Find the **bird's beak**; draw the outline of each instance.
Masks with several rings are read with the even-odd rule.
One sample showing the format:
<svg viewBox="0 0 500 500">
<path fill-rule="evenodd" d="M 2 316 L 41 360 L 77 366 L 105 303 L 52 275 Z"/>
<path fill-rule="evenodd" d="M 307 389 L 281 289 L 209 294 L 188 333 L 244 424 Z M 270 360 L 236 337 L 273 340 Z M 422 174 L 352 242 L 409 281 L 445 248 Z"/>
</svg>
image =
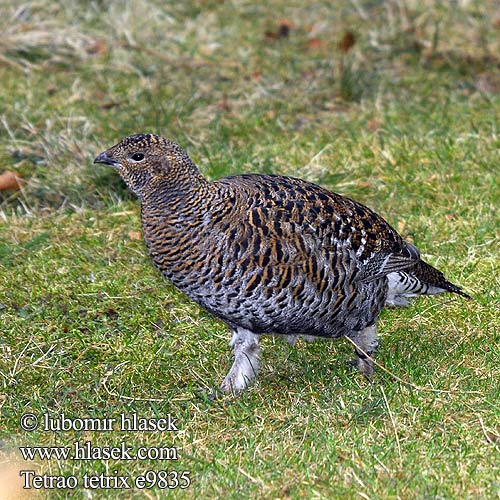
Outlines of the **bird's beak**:
<svg viewBox="0 0 500 500">
<path fill-rule="evenodd" d="M 116 168 L 120 167 L 121 165 L 119 162 L 109 157 L 106 153 L 107 152 L 104 152 L 100 154 L 94 159 L 94 164 L 99 163 L 106 164 Z"/>
</svg>

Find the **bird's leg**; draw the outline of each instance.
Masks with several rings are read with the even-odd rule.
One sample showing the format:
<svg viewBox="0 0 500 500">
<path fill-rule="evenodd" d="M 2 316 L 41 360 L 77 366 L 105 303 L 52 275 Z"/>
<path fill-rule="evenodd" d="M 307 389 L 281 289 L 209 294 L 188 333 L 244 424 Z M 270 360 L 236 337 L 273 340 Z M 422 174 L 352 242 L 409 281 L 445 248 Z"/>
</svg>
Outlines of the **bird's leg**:
<svg viewBox="0 0 500 500">
<path fill-rule="evenodd" d="M 374 324 L 357 333 L 356 335 L 351 337 L 352 340 L 357 346 L 355 350 L 357 357 L 354 361 L 354 365 L 360 370 L 367 379 L 371 380 L 374 374 L 374 364 L 371 359 L 374 355 L 379 342 L 376 330 L 376 325 Z"/>
<path fill-rule="evenodd" d="M 305 334 L 301 334 L 299 335 L 296 334 L 292 335 L 287 335 L 285 336 L 285 340 L 289 345 L 293 347 L 296 343 L 298 339 L 302 339 L 305 342 L 315 342 L 320 339 L 319 338 L 318 336 L 314 336 Z"/>
<path fill-rule="evenodd" d="M 235 359 L 233 364 L 229 372 L 222 383 L 221 388 L 225 393 L 237 393 L 247 387 L 249 383 L 257 374 L 259 366 L 259 358 L 260 348 L 258 342 L 258 336 L 250 331 L 242 328 L 237 328 L 233 331 L 233 335 L 230 344 L 233 348 Z"/>
</svg>

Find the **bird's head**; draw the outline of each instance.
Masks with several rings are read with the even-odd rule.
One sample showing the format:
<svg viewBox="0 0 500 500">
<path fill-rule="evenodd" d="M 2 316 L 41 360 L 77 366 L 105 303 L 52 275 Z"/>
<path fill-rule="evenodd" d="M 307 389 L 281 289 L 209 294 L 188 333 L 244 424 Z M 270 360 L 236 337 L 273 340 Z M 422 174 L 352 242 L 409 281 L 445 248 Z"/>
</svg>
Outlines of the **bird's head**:
<svg viewBox="0 0 500 500">
<path fill-rule="evenodd" d="M 170 180 L 173 185 L 182 183 L 184 178 L 200 173 L 180 146 L 166 138 L 152 134 L 137 134 L 125 138 L 120 142 L 96 157 L 93 163 L 101 163 L 109 165 L 117 170 L 126 184 L 139 198 L 143 198 L 147 192 L 154 189 L 158 182 Z"/>
</svg>

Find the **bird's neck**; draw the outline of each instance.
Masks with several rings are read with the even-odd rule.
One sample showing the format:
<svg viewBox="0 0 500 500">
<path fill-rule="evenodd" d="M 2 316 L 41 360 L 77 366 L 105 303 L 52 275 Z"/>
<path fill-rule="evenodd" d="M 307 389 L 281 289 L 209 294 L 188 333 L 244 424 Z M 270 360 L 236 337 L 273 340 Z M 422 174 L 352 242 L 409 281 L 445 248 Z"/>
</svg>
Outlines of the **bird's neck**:
<svg viewBox="0 0 500 500">
<path fill-rule="evenodd" d="M 175 175 L 175 171 L 168 176 L 155 178 L 151 180 L 144 194 L 141 198 L 142 212 L 144 216 L 165 218 L 168 213 L 173 217 L 184 217 L 204 212 L 209 209 L 214 200 L 214 191 L 210 182 L 195 168 L 187 176 L 185 171 L 180 175 Z"/>
</svg>

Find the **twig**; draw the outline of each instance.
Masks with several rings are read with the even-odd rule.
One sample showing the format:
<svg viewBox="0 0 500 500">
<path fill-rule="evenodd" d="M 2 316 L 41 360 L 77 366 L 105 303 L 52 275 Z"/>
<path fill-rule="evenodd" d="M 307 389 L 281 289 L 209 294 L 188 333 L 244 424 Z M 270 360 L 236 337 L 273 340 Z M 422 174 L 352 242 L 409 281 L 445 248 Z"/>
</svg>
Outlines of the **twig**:
<svg viewBox="0 0 500 500">
<path fill-rule="evenodd" d="M 444 394 L 453 394 L 457 393 L 470 394 L 483 394 L 479 391 L 459 391 L 436 389 L 428 387 L 419 386 L 410 382 L 404 380 L 386 368 L 369 355 L 361 348 L 350 338 L 346 337 L 348 341 L 352 343 L 356 348 L 359 351 L 370 360 L 379 368 L 393 378 L 402 384 L 411 387 L 416 390 L 424 392 L 428 392 Z"/>
<path fill-rule="evenodd" d="M 259 484 L 262 486 L 264 485 L 263 481 L 259 478 L 255 478 L 245 471 L 240 467 L 238 467 L 238 471 L 248 479 L 255 484 Z"/>
<path fill-rule="evenodd" d="M 397 446 L 400 465 L 401 467 L 402 463 L 402 459 L 400 443 L 394 418 L 390 409 L 389 405 L 383 386 L 381 386 L 381 391 L 389 414 L 395 437 Z"/>
<path fill-rule="evenodd" d="M 500 439 L 500 437 L 496 434 L 492 432 L 488 432 L 485 427 L 483 422 L 482 417 L 478 416 L 478 418 L 482 431 L 487 442 L 494 445 L 496 449 L 500 451 L 497 445 L 496 444 L 496 440 Z"/>
<path fill-rule="evenodd" d="M 10 372 L 9 376 L 13 379 L 17 372 L 18 365 L 21 358 L 24 354 L 30 345 L 33 339 L 31 338 L 30 338 L 16 359 L 13 367 L 11 371 Z"/>
<path fill-rule="evenodd" d="M 107 382 L 110 376 L 112 376 L 118 368 L 129 363 L 129 361 L 124 361 L 113 368 L 107 371 L 102 378 L 99 383 L 109 395 L 125 400 L 129 401 L 133 401 L 160 402 L 170 401 L 170 399 L 162 398 L 144 398 L 125 396 L 112 391 L 107 387 Z"/>
</svg>

